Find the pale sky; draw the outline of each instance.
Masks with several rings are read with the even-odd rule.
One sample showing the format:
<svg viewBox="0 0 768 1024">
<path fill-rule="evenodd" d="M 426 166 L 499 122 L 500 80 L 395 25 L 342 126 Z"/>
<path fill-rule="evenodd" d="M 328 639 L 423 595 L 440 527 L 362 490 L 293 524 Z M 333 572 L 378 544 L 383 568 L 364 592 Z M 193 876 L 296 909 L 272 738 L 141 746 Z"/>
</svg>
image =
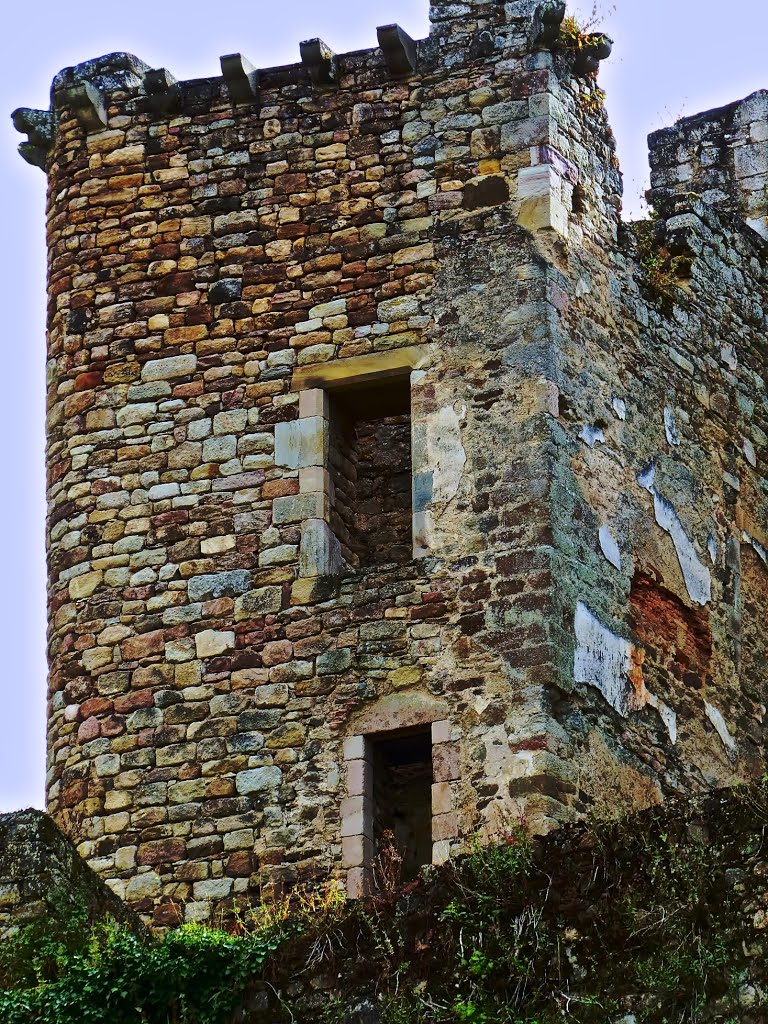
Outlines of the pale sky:
<svg viewBox="0 0 768 1024">
<path fill-rule="evenodd" d="M 44 248 L 44 174 L 16 156 L 17 135 L 7 115 L 18 106 L 47 107 L 51 79 L 60 68 L 115 50 L 131 51 L 153 67 L 167 66 L 179 79 L 218 75 L 220 54 L 242 51 L 258 68 L 297 61 L 299 40 L 320 35 L 337 53 L 375 45 L 377 25 L 398 22 L 415 38 L 428 34 L 428 0 L 280 0 L 227 0 L 213 5 L 192 0 L 132 0 L 120 4 L 94 0 L 40 0 L 32 5 L 9 3 L 4 11 L 0 48 L 0 203 L 2 231 L 0 289 L 2 293 L 4 382 L 0 407 L 1 536 L 3 544 L 0 584 L 0 811 L 44 805 L 45 619 L 43 448 L 45 267 Z M 732 0 L 726 6 L 711 0 L 617 0 L 616 10 L 606 1 L 603 28 L 615 39 L 614 55 L 601 73 L 625 175 L 625 207 L 634 215 L 642 211 L 640 198 L 647 185 L 647 133 L 678 118 L 738 99 L 767 86 L 768 5 L 765 0 Z M 588 15 L 591 0 L 578 0 L 572 10 Z"/>
</svg>

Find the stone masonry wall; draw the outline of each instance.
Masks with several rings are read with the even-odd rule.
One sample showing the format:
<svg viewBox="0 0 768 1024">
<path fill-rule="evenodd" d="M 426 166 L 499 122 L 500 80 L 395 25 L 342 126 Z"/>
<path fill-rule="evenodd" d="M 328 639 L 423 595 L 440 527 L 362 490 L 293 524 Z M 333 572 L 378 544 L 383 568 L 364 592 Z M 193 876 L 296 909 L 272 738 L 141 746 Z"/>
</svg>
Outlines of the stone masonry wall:
<svg viewBox="0 0 768 1024">
<path fill-rule="evenodd" d="M 524 809 L 538 832 L 596 809 L 608 813 L 761 771 L 765 641 L 757 624 L 765 606 L 764 404 L 765 247 L 741 220 L 682 196 L 654 229 L 657 246 L 683 253 L 691 275 L 665 299 L 648 286 L 647 259 L 620 221 L 621 185 L 610 128 L 588 72 L 611 48 L 599 37 L 574 54 L 557 41 L 563 4 L 432 3 L 433 33 L 418 45 L 392 27 L 380 30 L 380 48 L 337 57 L 317 40 L 302 45 L 302 64 L 257 72 L 237 54 L 222 58 L 222 78 L 180 83 L 122 53 L 64 70 L 54 81 L 52 112 L 18 111 L 14 119 L 30 136 L 23 153 L 48 171 L 50 268 L 48 433 L 50 614 L 49 807 L 90 863 L 133 908 L 162 924 L 209 917 L 216 902 L 246 895 L 259 885 L 336 874 L 355 895 L 368 885 L 373 847 L 373 739 L 417 727 L 432 734 L 432 860 L 445 861 L 469 835 Z M 337 407 L 360 388 L 410 388 L 412 556 L 354 568 L 342 505 L 351 492 L 352 449 L 340 477 Z"/>
</svg>

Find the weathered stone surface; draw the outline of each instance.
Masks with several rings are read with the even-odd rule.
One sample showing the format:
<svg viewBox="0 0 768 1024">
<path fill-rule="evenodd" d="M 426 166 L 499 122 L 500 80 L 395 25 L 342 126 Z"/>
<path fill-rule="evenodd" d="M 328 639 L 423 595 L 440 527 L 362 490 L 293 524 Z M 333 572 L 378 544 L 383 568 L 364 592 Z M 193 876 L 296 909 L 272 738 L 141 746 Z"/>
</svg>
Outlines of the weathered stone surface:
<svg viewBox="0 0 768 1024">
<path fill-rule="evenodd" d="M 140 922 L 78 855 L 74 847 L 49 817 L 40 811 L 27 810 L 0 816 L 0 937 L 4 937 L 24 925 L 61 913 L 61 900 L 74 899 L 85 907 L 92 922 L 108 915 L 139 930 Z"/>
<path fill-rule="evenodd" d="M 619 223 L 621 180 L 604 110 L 557 44 L 562 4 L 431 3 L 434 34 L 414 49 L 400 32 L 383 32 L 385 49 L 335 57 L 319 40 L 304 48 L 305 63 L 256 76 L 238 55 L 221 78 L 179 87 L 183 108 L 163 111 L 175 83 L 145 95 L 145 66 L 124 57 L 77 66 L 57 85 L 56 116 L 19 118 L 49 175 L 48 455 L 50 634 L 49 805 L 58 822 L 83 824 L 88 861 L 147 915 L 164 900 L 183 901 L 191 920 L 207 920 L 213 900 L 249 891 L 248 859 L 268 885 L 331 873 L 363 892 L 374 830 L 368 790 L 347 793 L 348 760 L 373 766 L 377 736 L 412 731 L 433 744 L 434 858 L 443 861 L 503 813 L 523 808 L 538 832 L 583 815 L 641 807 L 687 789 L 721 785 L 765 772 L 768 564 L 765 385 L 766 94 L 680 124 L 651 141 L 656 221 L 633 232 Z M 108 130 L 85 133 L 64 87 L 89 80 L 104 95 Z"/>
</svg>

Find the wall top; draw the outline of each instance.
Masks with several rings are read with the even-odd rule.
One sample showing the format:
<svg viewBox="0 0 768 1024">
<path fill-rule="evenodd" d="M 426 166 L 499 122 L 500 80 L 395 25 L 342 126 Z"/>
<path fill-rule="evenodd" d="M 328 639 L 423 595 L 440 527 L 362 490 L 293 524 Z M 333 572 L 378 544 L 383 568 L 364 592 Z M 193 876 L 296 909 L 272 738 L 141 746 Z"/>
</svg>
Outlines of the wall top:
<svg viewBox="0 0 768 1024">
<path fill-rule="evenodd" d="M 296 85 L 308 91 L 344 87 L 345 75 L 365 67 L 383 80 L 435 75 L 478 61 L 522 57 L 534 51 L 557 48 L 566 6 L 564 0 L 465 0 L 455 3 L 430 0 L 431 33 L 427 39 L 415 41 L 397 24 L 378 28 L 378 47 L 337 56 L 321 39 L 310 39 L 300 44 L 301 63 L 258 71 L 241 53 L 221 57 L 222 76 L 180 83 L 166 68 L 152 69 L 132 53 L 111 53 L 62 70 L 54 77 L 49 111 L 19 108 L 12 115 L 15 127 L 29 137 L 18 149 L 26 161 L 45 169 L 59 119 L 75 117 L 89 135 L 107 128 L 109 104 L 117 98 L 131 102 L 126 114 L 149 112 L 159 116 L 176 116 L 193 106 L 198 114 L 202 105 L 228 98 L 233 106 L 259 103 L 259 91 Z M 571 68 L 575 74 L 595 73 L 599 62 L 611 52 L 604 36 L 596 37 L 596 46 L 586 47 L 589 66 Z"/>
</svg>

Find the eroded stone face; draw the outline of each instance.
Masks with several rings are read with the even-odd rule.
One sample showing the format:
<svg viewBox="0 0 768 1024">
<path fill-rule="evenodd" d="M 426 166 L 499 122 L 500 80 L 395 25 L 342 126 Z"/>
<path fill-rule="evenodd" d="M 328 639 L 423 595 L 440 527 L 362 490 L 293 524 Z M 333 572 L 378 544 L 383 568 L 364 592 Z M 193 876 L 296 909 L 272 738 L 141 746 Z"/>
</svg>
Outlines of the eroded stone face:
<svg viewBox="0 0 768 1024">
<path fill-rule="evenodd" d="M 592 810 L 612 814 L 688 788 L 722 784 L 762 769 L 766 639 L 759 627 L 768 601 L 764 419 L 765 251 L 757 235 L 672 189 L 657 233 L 688 254 L 691 276 L 664 299 L 655 294 L 618 218 L 621 186 L 608 127 L 567 58 L 545 48 L 534 3 L 431 5 L 435 31 L 398 79 L 381 53 L 306 56 L 310 64 L 261 73 L 257 101 L 233 104 L 224 78 L 181 87 L 173 110 L 148 109 L 137 79 L 101 80 L 108 130 L 92 131 L 61 94 L 47 163 L 51 202 L 48 430 L 50 617 L 49 806 L 102 876 L 142 914 L 205 920 L 216 901 L 331 873 L 363 892 L 375 839 L 376 738 L 410 729 L 432 737 L 432 859 L 443 862 L 477 831 L 486 835 L 523 810 L 539 832 Z"/>
</svg>

